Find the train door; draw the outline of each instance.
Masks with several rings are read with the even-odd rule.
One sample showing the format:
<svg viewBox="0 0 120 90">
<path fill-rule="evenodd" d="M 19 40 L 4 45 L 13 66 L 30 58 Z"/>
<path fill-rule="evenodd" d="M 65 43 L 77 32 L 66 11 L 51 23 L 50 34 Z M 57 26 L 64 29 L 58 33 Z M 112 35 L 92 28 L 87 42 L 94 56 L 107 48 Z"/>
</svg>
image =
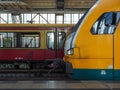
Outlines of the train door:
<svg viewBox="0 0 120 90">
<path fill-rule="evenodd" d="M 47 32 L 47 36 L 46 34 L 47 38 L 47 42 L 46 40 L 47 44 L 48 52 L 46 52 L 47 56 L 46 58 L 48 59 L 55 60 L 59 58 L 60 59 L 62 59 L 64 54 L 63 51 L 63 46 L 65 41 L 66 35 L 64 31 L 61 31 L 57 29 L 59 28 L 54 28 L 56 29 L 51 31 L 53 32 L 49 31 L 51 32 Z"/>
<path fill-rule="evenodd" d="M 108 13 L 104 13 L 94 24 L 91 30 L 91 32 L 94 36 L 93 37 L 95 38 L 91 38 L 91 40 L 95 41 L 90 44 L 94 43 L 94 45 L 90 46 L 89 44 L 89 48 L 93 48 L 94 50 L 90 52 L 92 58 L 96 58 L 98 59 L 94 60 L 95 65 L 93 65 L 95 69 L 96 67 L 100 73 L 99 73 L 95 75 L 93 75 L 94 77 L 92 78 L 101 79 L 106 79 L 110 80 L 114 79 L 115 72 L 114 71 L 114 35 L 119 18 L 118 20 L 117 16 L 118 18 L 117 13 L 118 12 L 106 12 Z M 91 64 L 93 64 L 92 61 Z M 95 53 L 94 51 L 95 49 Z M 95 55 L 92 55 L 93 54 Z"/>
<path fill-rule="evenodd" d="M 62 30 L 61 32 L 61 28 L 57 28 L 56 36 L 57 34 L 56 43 L 56 57 L 62 59 L 64 55 L 64 45 L 66 37 L 66 35 L 65 30 Z M 63 27 L 63 29 L 64 29 L 64 28 Z"/>
<path fill-rule="evenodd" d="M 120 12 L 116 12 L 116 18 L 117 16 L 116 21 L 117 21 L 116 30 L 114 34 L 114 79 L 116 80 L 120 80 Z"/>
</svg>

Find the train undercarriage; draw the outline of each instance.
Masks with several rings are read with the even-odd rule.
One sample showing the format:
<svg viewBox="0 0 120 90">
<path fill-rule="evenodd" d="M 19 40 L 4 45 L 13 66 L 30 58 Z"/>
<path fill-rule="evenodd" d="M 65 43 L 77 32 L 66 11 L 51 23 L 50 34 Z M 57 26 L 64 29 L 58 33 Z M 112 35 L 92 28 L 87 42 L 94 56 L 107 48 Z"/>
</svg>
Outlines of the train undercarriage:
<svg viewBox="0 0 120 90">
<path fill-rule="evenodd" d="M 13 61 L 9 62 L 11 61 L 1 61 L 0 64 L 0 79 L 6 79 L 11 78 L 15 79 L 18 78 L 16 79 L 20 78 L 18 79 L 22 78 L 23 79 L 34 78 L 38 77 L 36 78 L 49 79 L 47 78 L 57 79 L 55 78 L 60 77 L 62 76 L 62 78 L 61 78 L 62 80 L 64 75 L 66 77 L 65 71 L 64 67 L 65 68 L 64 62 L 61 60 L 57 59 L 57 60 L 52 61 L 54 60 L 40 61 L 18 61 L 20 60 Z"/>
</svg>

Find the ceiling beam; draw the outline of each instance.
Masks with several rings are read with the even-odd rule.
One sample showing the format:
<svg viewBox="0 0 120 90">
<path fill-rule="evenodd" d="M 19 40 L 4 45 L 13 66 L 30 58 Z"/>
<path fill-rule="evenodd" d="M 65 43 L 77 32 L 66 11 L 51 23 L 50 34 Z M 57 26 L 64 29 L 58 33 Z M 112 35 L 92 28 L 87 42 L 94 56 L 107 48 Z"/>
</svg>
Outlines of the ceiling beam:
<svg viewBox="0 0 120 90">
<path fill-rule="evenodd" d="M 0 12 L 7 13 L 17 13 L 15 12 L 24 13 L 70 13 L 70 12 L 72 13 L 77 12 L 86 11 L 97 1 L 95 0 L 0 0 Z"/>
<path fill-rule="evenodd" d="M 59 9 L 64 9 L 64 0 L 56 0 L 56 8 Z"/>
</svg>

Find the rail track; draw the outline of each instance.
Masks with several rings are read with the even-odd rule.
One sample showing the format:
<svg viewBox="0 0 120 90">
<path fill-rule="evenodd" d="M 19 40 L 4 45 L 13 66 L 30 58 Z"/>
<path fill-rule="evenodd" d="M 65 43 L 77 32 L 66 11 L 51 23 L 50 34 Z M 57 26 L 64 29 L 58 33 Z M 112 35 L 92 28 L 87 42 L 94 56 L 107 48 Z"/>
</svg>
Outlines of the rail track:
<svg viewBox="0 0 120 90">
<path fill-rule="evenodd" d="M 33 69 L 29 70 L 0 70 L 0 80 L 67 80 L 68 79 L 69 81 L 70 77 L 68 77 L 62 69 L 58 69 L 53 71 L 54 70 L 40 69 Z"/>
</svg>

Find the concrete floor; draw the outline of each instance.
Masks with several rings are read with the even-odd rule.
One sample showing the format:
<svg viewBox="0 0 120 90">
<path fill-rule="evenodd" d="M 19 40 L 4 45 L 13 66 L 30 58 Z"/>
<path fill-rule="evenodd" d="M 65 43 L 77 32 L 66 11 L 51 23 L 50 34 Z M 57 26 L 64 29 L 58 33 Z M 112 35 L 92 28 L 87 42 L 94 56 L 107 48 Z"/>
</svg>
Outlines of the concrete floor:
<svg viewBox="0 0 120 90">
<path fill-rule="evenodd" d="M 83 81 L 67 80 L 68 81 L 60 80 L 56 81 L 58 80 L 43 80 L 41 81 L 0 81 L 0 90 L 120 90 L 120 81 Z"/>
</svg>

